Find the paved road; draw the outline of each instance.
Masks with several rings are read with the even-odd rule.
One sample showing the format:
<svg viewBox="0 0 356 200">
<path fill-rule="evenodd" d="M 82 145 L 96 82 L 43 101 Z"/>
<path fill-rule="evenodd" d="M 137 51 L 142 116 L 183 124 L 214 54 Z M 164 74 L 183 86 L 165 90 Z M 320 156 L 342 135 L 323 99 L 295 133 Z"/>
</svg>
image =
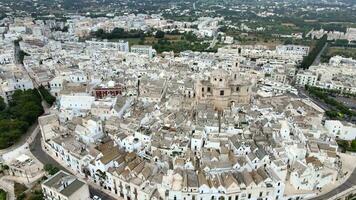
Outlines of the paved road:
<svg viewBox="0 0 356 200">
<path fill-rule="evenodd" d="M 217 38 L 218 36 L 217 35 L 219 34 L 215 33 L 213 39 L 211 43 L 207 49 L 211 49 L 215 47 L 213 46 L 215 46 L 217 42 Z"/>
<path fill-rule="evenodd" d="M 342 184 L 333 190 L 325 194 L 311 199 L 312 200 L 325 200 L 330 198 L 350 188 L 351 187 L 356 185 L 356 169 L 355 169 L 347 180 Z"/>
<path fill-rule="evenodd" d="M 311 199 L 312 200 L 323 200 L 328 199 L 350 188 L 351 187 L 356 185 L 356 169 L 355 169 L 347 180 L 342 184 L 333 190 L 325 194 Z M 316 104 L 320 107 L 325 110 L 329 110 L 328 106 L 327 106 L 323 103 L 315 100 L 309 97 L 306 93 L 304 89 L 299 89 L 299 96 L 304 98 L 308 98 L 310 99 Z"/>
<path fill-rule="evenodd" d="M 312 98 L 313 97 L 308 96 L 308 95 L 304 88 L 299 88 L 298 91 L 300 93 L 298 93 L 300 97 L 309 99 L 314 103 L 320 107 L 324 110 L 326 111 L 331 109 L 325 104 L 325 103 Z"/>
<path fill-rule="evenodd" d="M 314 61 L 313 61 L 312 65 L 319 65 L 321 56 L 323 52 L 324 52 L 328 45 L 328 43 L 325 43 L 324 47 L 322 49 L 318 54 Z"/>
<path fill-rule="evenodd" d="M 45 152 L 43 150 L 41 146 L 41 134 L 37 134 L 37 135 L 34 141 L 30 145 L 30 149 L 32 153 L 38 160 L 44 164 L 51 164 L 66 172 L 71 173 Z M 103 200 L 115 200 L 115 199 L 103 192 L 89 185 L 89 190 L 91 195 L 93 196 L 95 195 L 99 197 Z"/>
</svg>

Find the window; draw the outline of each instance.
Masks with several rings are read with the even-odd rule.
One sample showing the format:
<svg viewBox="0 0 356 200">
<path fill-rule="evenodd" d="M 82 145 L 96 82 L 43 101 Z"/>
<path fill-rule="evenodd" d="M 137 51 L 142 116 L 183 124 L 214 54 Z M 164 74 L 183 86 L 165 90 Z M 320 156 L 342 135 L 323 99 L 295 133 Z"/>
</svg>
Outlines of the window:
<svg viewBox="0 0 356 200">
<path fill-rule="evenodd" d="M 248 194 L 248 199 L 252 198 L 251 197 L 251 193 Z"/>
<path fill-rule="evenodd" d="M 259 197 L 262 197 L 263 193 L 264 192 L 260 192 Z"/>
<path fill-rule="evenodd" d="M 207 92 L 211 92 L 211 90 L 209 86 L 207 89 Z"/>
<path fill-rule="evenodd" d="M 221 90 L 220 92 L 220 96 L 224 96 L 224 90 Z"/>
<path fill-rule="evenodd" d="M 236 87 L 236 92 L 239 92 L 240 91 L 240 87 Z"/>
<path fill-rule="evenodd" d="M 220 82 L 224 81 L 222 80 L 224 79 L 219 79 Z"/>
<path fill-rule="evenodd" d="M 204 92 L 204 87 L 202 87 L 202 92 Z"/>
</svg>

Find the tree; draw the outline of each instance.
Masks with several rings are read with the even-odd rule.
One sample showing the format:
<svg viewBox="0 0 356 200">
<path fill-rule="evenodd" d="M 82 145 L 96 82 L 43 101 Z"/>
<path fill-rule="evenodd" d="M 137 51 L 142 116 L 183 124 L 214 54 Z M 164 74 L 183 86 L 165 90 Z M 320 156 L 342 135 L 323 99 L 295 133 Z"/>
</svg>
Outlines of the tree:
<svg viewBox="0 0 356 200">
<path fill-rule="evenodd" d="M 49 105 L 53 105 L 53 104 L 56 100 L 57 99 L 53 96 L 52 95 L 46 88 L 43 88 L 45 87 L 41 85 L 39 88 L 39 92 L 42 94 L 43 98 Z"/>
<path fill-rule="evenodd" d="M 108 34 L 108 39 L 120 38 L 125 37 L 126 33 L 125 33 L 124 29 L 120 28 L 115 28 L 110 32 L 112 33 Z"/>
<path fill-rule="evenodd" d="M 0 99 L 0 111 L 3 111 L 6 107 L 7 106 L 3 98 L 1 96 Z"/>
<path fill-rule="evenodd" d="M 334 119 L 338 118 L 339 115 L 337 111 L 331 110 L 333 111 L 326 111 L 325 113 L 329 118 Z"/>
<path fill-rule="evenodd" d="M 326 34 L 321 38 L 319 39 L 314 49 L 305 57 L 304 58 L 300 66 L 300 67 L 304 69 L 308 69 L 313 63 L 316 58 L 320 52 L 324 47 L 327 41 L 327 36 Z"/>
<path fill-rule="evenodd" d="M 196 35 L 192 32 L 187 32 L 189 33 L 185 33 L 183 36 L 184 39 L 190 42 L 194 42 L 198 40 Z"/>
<path fill-rule="evenodd" d="M 32 192 L 30 198 L 29 196 L 29 200 L 43 200 L 44 198 L 44 196 L 41 190 L 36 190 Z"/>
<path fill-rule="evenodd" d="M 351 143 L 351 148 L 354 150 L 356 150 L 356 140 L 353 140 Z"/>
<path fill-rule="evenodd" d="M 347 46 L 349 43 L 349 41 L 345 39 L 340 39 L 336 40 L 334 44 L 337 46 Z"/>
<path fill-rule="evenodd" d="M 97 31 L 92 34 L 96 36 L 94 37 L 100 38 L 104 38 L 106 33 L 105 32 L 103 29 L 98 29 Z"/>
<path fill-rule="evenodd" d="M 155 35 L 155 38 L 164 38 L 165 34 L 163 31 L 159 30 L 158 30 Z"/>
<path fill-rule="evenodd" d="M 45 164 L 44 169 L 49 175 L 53 175 L 57 173 L 59 170 L 59 169 L 51 164 Z"/>
<path fill-rule="evenodd" d="M 104 172 L 98 169 L 96 172 L 96 176 L 98 177 L 100 182 L 100 186 L 104 186 L 103 185 L 107 177 L 105 170 Z"/>
<path fill-rule="evenodd" d="M 102 29 L 99 29 L 90 33 L 91 37 L 93 37 L 101 39 L 110 39 L 108 40 L 115 39 L 134 38 L 140 38 L 145 36 L 144 32 L 140 30 L 132 30 L 128 32 L 121 28 L 116 27 L 110 32 L 106 32 Z"/>
<path fill-rule="evenodd" d="M 332 107 L 332 110 L 324 112 L 330 119 L 339 118 L 341 119 L 347 117 L 351 119 L 354 116 L 356 116 L 356 112 L 353 111 L 342 103 L 331 97 L 328 96 L 331 94 L 338 94 L 339 92 L 340 91 L 329 90 L 311 86 L 304 87 L 308 92 L 311 95 L 323 101 Z"/>
</svg>

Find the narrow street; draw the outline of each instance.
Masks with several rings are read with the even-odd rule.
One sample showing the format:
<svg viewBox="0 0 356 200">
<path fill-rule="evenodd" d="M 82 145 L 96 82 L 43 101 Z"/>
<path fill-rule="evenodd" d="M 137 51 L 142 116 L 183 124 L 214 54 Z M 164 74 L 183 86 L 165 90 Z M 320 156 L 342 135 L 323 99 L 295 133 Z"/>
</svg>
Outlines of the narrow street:
<svg viewBox="0 0 356 200">
<path fill-rule="evenodd" d="M 30 150 L 32 153 L 41 163 L 46 164 L 52 164 L 52 165 L 57 167 L 61 170 L 71 173 L 70 171 L 69 171 L 60 164 L 45 152 L 43 150 L 41 144 L 41 134 L 37 134 L 35 139 L 34 140 L 30 145 Z M 103 200 L 113 200 L 116 198 L 113 198 L 105 193 L 89 185 L 90 194 L 93 196 L 95 195 L 99 197 Z"/>
</svg>

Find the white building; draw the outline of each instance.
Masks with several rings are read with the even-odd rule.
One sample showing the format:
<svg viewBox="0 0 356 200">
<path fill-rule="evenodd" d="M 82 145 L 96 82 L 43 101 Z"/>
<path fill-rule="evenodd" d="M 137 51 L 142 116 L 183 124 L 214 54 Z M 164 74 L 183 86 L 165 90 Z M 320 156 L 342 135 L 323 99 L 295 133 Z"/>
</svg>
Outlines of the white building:
<svg viewBox="0 0 356 200">
<path fill-rule="evenodd" d="M 352 140 L 356 139 L 356 127 L 354 124 L 343 122 L 336 120 L 326 120 L 325 123 L 325 127 L 328 131 L 331 134 L 338 138 L 346 140 Z"/>
<path fill-rule="evenodd" d="M 60 105 L 60 109 L 64 110 L 65 109 L 84 110 L 90 110 L 91 108 L 92 103 L 95 101 L 95 97 L 87 95 L 81 95 L 77 94 L 79 95 L 61 95 L 59 103 Z"/>
<path fill-rule="evenodd" d="M 317 82 L 317 75 L 311 72 L 307 71 L 299 71 L 296 77 L 296 85 L 303 86 L 307 85 L 311 86 L 315 86 Z"/>
<path fill-rule="evenodd" d="M 5 102 L 11 101 L 13 93 L 17 90 L 25 90 L 32 89 L 34 88 L 33 83 L 31 79 L 27 74 L 23 73 L 20 73 L 16 74 L 12 75 L 14 76 L 4 78 L 1 82 L 0 95 L 4 98 Z"/>
<path fill-rule="evenodd" d="M 309 48 L 308 46 L 294 45 L 278 45 L 276 48 L 277 55 L 278 54 L 294 55 L 307 56 L 309 52 Z"/>
<path fill-rule="evenodd" d="M 67 173 L 63 171 L 60 171 L 42 183 L 41 185 L 45 200 L 90 200 L 89 188 L 87 184 L 86 183 Z"/>
<path fill-rule="evenodd" d="M 155 50 L 151 47 L 153 46 L 143 45 L 133 45 L 131 48 L 131 52 L 134 53 L 135 53 L 148 56 L 150 58 L 152 58 L 153 57 L 155 53 L 154 54 Z"/>
<path fill-rule="evenodd" d="M 95 121 L 91 119 L 87 120 L 84 120 L 83 118 L 83 123 L 76 126 L 75 131 L 82 140 L 84 143 L 88 144 L 96 142 L 104 136 L 103 132 L 102 123 L 100 120 Z"/>
<path fill-rule="evenodd" d="M 122 52 L 129 52 L 129 43 L 126 41 L 121 40 L 117 42 L 99 41 L 86 41 L 87 48 L 92 49 L 107 49 L 116 50 Z"/>
</svg>

